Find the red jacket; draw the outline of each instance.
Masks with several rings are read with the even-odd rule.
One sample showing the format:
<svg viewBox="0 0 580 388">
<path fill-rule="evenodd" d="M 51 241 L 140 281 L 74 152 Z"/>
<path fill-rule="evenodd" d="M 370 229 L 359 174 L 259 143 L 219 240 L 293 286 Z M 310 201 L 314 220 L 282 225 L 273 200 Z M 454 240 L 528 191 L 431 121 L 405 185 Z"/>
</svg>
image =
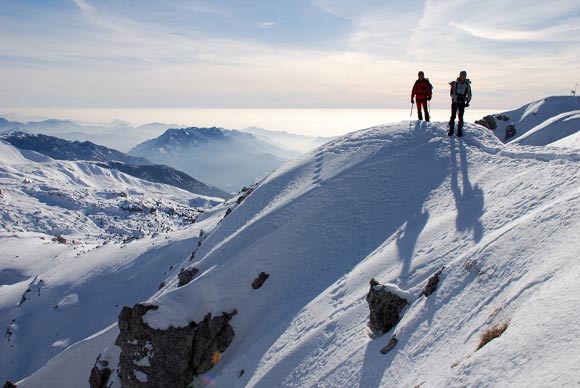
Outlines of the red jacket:
<svg viewBox="0 0 580 388">
<path fill-rule="evenodd" d="M 415 95 L 417 100 L 426 100 L 431 99 L 432 95 L 432 88 L 430 83 L 428 79 L 424 78 L 423 80 L 417 80 L 414 85 L 412 89 L 411 99 L 415 99 Z"/>
</svg>

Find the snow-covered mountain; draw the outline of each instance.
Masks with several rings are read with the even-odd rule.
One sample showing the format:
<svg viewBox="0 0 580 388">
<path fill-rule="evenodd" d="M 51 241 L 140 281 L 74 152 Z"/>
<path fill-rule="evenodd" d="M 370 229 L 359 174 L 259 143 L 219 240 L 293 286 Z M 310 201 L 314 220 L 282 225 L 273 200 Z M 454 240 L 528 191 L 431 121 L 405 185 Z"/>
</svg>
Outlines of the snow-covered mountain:
<svg viewBox="0 0 580 388">
<path fill-rule="evenodd" d="M 59 137 L 71 141 L 89 141 L 126 152 L 139 143 L 156 136 L 169 128 L 177 127 L 177 124 L 151 123 L 136 127 L 125 121 L 119 120 L 115 120 L 109 123 L 94 124 L 73 122 L 72 120 L 63 120 L 51 119 L 39 121 L 20 122 L 8 120 L 0 117 L 0 132 L 16 130 Z"/>
<path fill-rule="evenodd" d="M 447 137 L 445 124 L 412 122 L 385 125 L 345 135 L 281 167 L 242 199 L 230 203 L 227 215 L 198 247 L 193 263 L 184 253 L 176 269 L 198 270 L 192 280 L 183 286 L 175 276 L 143 304 L 123 309 L 119 322 L 68 348 L 31 376 L 18 383 L 18 387 L 86 387 L 94 364 L 92 386 L 120 387 L 120 371 L 125 387 L 180 387 L 169 378 L 196 375 L 194 387 L 418 387 L 579 386 L 580 297 L 576 290 L 580 272 L 577 237 L 580 232 L 580 151 L 573 149 L 503 144 L 489 130 L 467 123 L 464 138 Z M 373 291 L 389 290 L 407 300 L 399 321 L 385 335 L 369 330 L 369 307 L 364 296 Z M 482 334 L 503 325 L 502 335 L 478 349 Z M 427 297 L 424 291 L 427 280 L 440 271 L 438 289 Z M 369 287 L 371 277 L 386 285 Z M 200 345 L 206 353 L 197 358 Z M 159 383 L 161 370 L 166 379 Z"/>
<path fill-rule="evenodd" d="M 551 145 L 578 148 L 577 135 L 580 130 L 580 97 L 572 96 L 552 96 L 525 105 L 517 109 L 488 116 L 477 122 L 492 130 L 501 141 L 508 143 L 540 146 Z"/>
<path fill-rule="evenodd" d="M 296 151 L 302 153 L 309 151 L 322 145 L 334 139 L 336 137 L 316 137 L 293 134 L 283 131 L 274 131 L 256 127 L 249 127 L 242 130 L 244 132 L 250 133 L 255 136 L 270 142 L 282 148 L 288 148 Z"/>
<path fill-rule="evenodd" d="M 148 180 L 152 182 L 168 184 L 198 194 L 212 197 L 229 198 L 231 195 L 215 187 L 199 181 L 182 172 L 168 166 L 156 165 L 144 158 L 132 156 L 107 147 L 101 146 L 88 141 L 81 142 L 77 141 L 70 141 L 51 136 L 40 134 L 31 134 L 18 131 L 13 131 L 0 135 L 0 139 L 5 141 L 21 149 L 35 151 L 59 160 L 74 160 L 103 162 L 98 166 L 117 170 L 138 178 Z"/>
<path fill-rule="evenodd" d="M 145 157 L 157 163 L 171 166 L 187 173 L 203 181 L 222 188 L 228 191 L 236 191 L 258 179 L 262 178 L 268 173 L 283 164 L 283 162 L 299 155 L 299 153 L 278 147 L 269 142 L 263 141 L 250 134 L 238 131 L 212 127 L 213 128 L 191 128 L 169 129 L 163 135 L 140 144 L 129 152 L 131 155 Z"/>
<path fill-rule="evenodd" d="M 65 160 L 81 160 L 107 162 L 110 161 L 118 161 L 129 164 L 136 165 L 149 165 L 154 164 L 145 158 L 132 156 L 116 150 L 87 141 L 71 141 L 52 136 L 41 134 L 34 134 L 18 131 L 11 131 L 11 132 L 0 135 L 0 139 L 5 141 L 20 149 L 35 151 L 48 156 L 54 159 Z"/>
<path fill-rule="evenodd" d="M 161 183 L 174 186 L 193 193 L 212 197 L 227 198 L 231 198 L 232 195 L 216 187 L 197 180 L 186 174 L 169 166 L 161 165 L 133 165 L 120 162 L 112 161 L 104 164 L 107 168 L 114 169 L 135 177 L 153 182 Z"/>
<path fill-rule="evenodd" d="M 177 273 L 175 269 L 196 247 L 204 232 L 212 229 L 217 221 L 214 212 L 220 213 L 222 199 L 200 196 L 171 186 L 144 181 L 114 170 L 102 168 L 92 163 L 57 161 L 36 152 L 18 149 L 0 140 L 0 327 L 4 334 L 0 348 L 0 379 L 17 379 L 30 374 L 68 346 L 104 328 L 114 321 L 123 305 L 135 303 L 151 296 L 167 276 Z"/>
</svg>

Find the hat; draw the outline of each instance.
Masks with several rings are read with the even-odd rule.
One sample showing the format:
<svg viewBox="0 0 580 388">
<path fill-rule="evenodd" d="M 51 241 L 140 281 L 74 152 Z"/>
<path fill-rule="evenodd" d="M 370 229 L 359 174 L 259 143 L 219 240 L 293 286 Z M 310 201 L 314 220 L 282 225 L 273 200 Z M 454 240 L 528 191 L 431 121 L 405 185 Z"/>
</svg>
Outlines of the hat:
<svg viewBox="0 0 580 388">
<path fill-rule="evenodd" d="M 460 71 L 460 75 L 465 75 L 466 77 L 467 73 L 465 70 L 461 70 L 463 71 Z"/>
<path fill-rule="evenodd" d="M 420 75 L 424 75 L 424 72 L 423 71 L 419 71 L 418 73 L 419 77 Z"/>
</svg>

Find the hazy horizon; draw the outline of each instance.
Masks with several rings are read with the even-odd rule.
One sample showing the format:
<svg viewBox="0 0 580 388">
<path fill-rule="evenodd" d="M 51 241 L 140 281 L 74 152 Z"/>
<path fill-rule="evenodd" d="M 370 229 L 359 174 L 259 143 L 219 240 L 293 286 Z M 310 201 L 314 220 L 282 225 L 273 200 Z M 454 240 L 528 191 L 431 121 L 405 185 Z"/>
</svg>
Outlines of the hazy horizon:
<svg viewBox="0 0 580 388">
<path fill-rule="evenodd" d="M 510 1 L 424 0 L 405 2 L 362 0 L 355 2 L 343 0 L 265 1 L 240 2 L 229 0 L 168 0 L 163 2 L 94 0 L 4 1 L 0 11 L 0 107 L 24 108 L 51 107 L 55 110 L 113 107 L 136 109 L 150 108 L 177 109 L 193 106 L 203 109 L 307 108 L 340 109 L 346 107 L 358 109 L 389 107 L 405 109 L 418 71 L 423 70 L 434 86 L 433 109 L 445 109 L 449 104 L 448 83 L 455 80 L 460 70 L 466 70 L 472 82 L 474 109 L 510 109 L 547 96 L 568 94 L 580 80 L 580 2 L 573 0 L 550 2 Z"/>
<path fill-rule="evenodd" d="M 81 124 L 92 125 L 107 124 L 117 120 L 125 121 L 136 127 L 142 125 L 151 123 L 176 124 L 180 127 L 219 127 L 239 130 L 254 126 L 274 131 L 282 131 L 310 136 L 335 136 L 385 123 L 416 119 L 416 109 L 410 117 L 411 108 L 409 104 L 409 109 L 291 109 L 218 109 L 181 108 L 165 109 L 161 108 L 155 109 L 55 109 L 49 108 L 36 110 L 36 114 L 30 115 L 25 110 L 10 108 L 0 112 L 0 116 L 13 121 L 41 121 L 49 119 L 68 120 Z M 466 109 L 465 120 L 472 123 L 488 114 L 500 113 L 515 108 L 511 107 L 502 109 Z M 431 109 L 432 121 L 448 121 L 449 109 Z"/>
</svg>

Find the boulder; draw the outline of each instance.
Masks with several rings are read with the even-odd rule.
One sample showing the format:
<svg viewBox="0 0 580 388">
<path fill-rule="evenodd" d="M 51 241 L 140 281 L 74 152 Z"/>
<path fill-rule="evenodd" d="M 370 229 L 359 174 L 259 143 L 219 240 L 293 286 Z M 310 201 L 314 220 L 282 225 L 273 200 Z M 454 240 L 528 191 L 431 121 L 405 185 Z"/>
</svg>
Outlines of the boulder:
<svg viewBox="0 0 580 388">
<path fill-rule="evenodd" d="M 270 275 L 264 272 L 261 272 L 257 278 L 252 282 L 252 288 L 255 289 L 259 289 L 264 283 L 269 276 Z"/>
<path fill-rule="evenodd" d="M 121 348 L 118 369 L 118 374 L 123 388 L 187 388 L 194 377 L 211 369 L 219 360 L 221 353 L 225 351 L 234 338 L 234 332 L 229 322 L 237 312 L 227 313 L 214 317 L 208 313 L 201 322 L 190 322 L 188 326 L 178 328 L 171 326 L 165 330 L 153 329 L 143 322 L 143 317 L 149 310 L 156 310 L 158 306 L 138 304 L 132 307 L 125 306 L 119 316 L 119 326 L 120 332 L 114 344 Z M 91 373 L 91 388 L 100 388 L 107 385 L 98 385 L 102 380 L 107 368 L 100 368 L 96 365 Z"/>
<path fill-rule="evenodd" d="M 91 371 L 89 379 L 89 383 L 91 388 L 107 388 L 107 384 L 112 373 L 112 370 L 108 366 L 108 362 L 100 359 L 101 355 L 99 354 L 95 364 Z"/>
<path fill-rule="evenodd" d="M 495 119 L 492 115 L 488 115 L 483 118 L 484 119 L 478 120 L 475 123 L 483 126 L 487 128 L 492 130 L 497 128 L 497 125 Z"/>
<path fill-rule="evenodd" d="M 382 354 L 386 354 L 395 348 L 398 342 L 398 340 L 394 334 L 390 339 L 388 343 L 381 351 Z"/>
<path fill-rule="evenodd" d="M 506 141 L 516 135 L 516 129 L 515 124 L 510 124 L 506 127 L 504 140 L 506 140 Z"/>
<path fill-rule="evenodd" d="M 370 282 L 370 289 L 366 297 L 370 311 L 370 327 L 374 330 L 378 331 L 384 334 L 393 328 L 399 321 L 404 307 L 408 304 L 407 300 L 388 290 L 388 288 L 382 285 L 373 278 Z"/>
<path fill-rule="evenodd" d="M 182 268 L 178 275 L 178 287 L 181 287 L 191 282 L 196 274 L 200 271 L 196 268 L 191 267 L 191 268 Z"/>
<path fill-rule="evenodd" d="M 437 289 L 439 282 L 439 277 L 444 269 L 446 267 L 442 267 L 439 271 L 436 272 L 433 276 L 429 278 L 427 285 L 424 288 L 422 294 L 426 296 L 427 297 L 434 293 Z"/>
</svg>

